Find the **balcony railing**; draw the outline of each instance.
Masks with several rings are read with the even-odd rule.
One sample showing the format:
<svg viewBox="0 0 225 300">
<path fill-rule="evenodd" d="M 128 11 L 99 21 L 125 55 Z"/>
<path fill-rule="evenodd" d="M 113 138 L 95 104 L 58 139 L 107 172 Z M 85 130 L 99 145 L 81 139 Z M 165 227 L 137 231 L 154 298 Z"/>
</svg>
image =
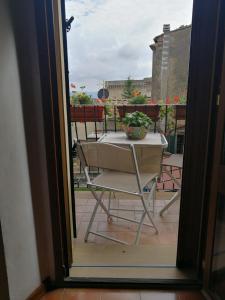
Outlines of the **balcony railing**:
<svg viewBox="0 0 225 300">
<path fill-rule="evenodd" d="M 73 146 L 74 177 L 75 187 L 81 187 L 86 186 L 86 182 L 76 150 L 76 145 L 77 141 L 97 141 L 104 133 L 122 131 L 122 119 L 126 113 L 134 111 L 141 111 L 147 114 L 152 119 L 153 124 L 149 131 L 163 133 L 166 137 L 168 141 L 168 147 L 167 151 L 173 153 L 183 153 L 185 132 L 186 105 L 184 104 L 171 105 L 167 104 L 159 105 L 106 105 L 92 105 L 84 106 L 86 105 L 71 107 L 71 115 Z M 169 190 L 174 189 L 174 185 L 168 185 L 165 177 L 164 182 L 158 185 L 158 189 Z M 89 171 L 92 176 L 98 174 L 99 170 L 93 168 Z"/>
</svg>

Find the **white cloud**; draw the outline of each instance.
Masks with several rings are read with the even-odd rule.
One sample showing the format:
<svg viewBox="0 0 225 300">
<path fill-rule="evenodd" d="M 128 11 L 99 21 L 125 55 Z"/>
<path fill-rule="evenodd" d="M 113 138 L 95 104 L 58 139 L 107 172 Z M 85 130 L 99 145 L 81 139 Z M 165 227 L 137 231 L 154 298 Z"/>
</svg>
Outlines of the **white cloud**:
<svg viewBox="0 0 225 300">
<path fill-rule="evenodd" d="M 192 7 L 192 0 L 87 0 L 66 0 L 66 9 L 67 17 L 73 15 L 75 19 L 72 25 L 71 31 L 67 34 L 70 76 L 70 81 L 77 83 L 78 86 L 85 84 L 88 91 L 96 91 L 99 87 L 100 80 L 107 80 L 126 79 L 130 74 L 132 78 L 143 78 L 151 75 L 152 57 L 152 52 L 149 46 L 153 41 L 154 37 L 162 33 L 162 28 L 163 24 L 167 23 L 171 24 L 172 29 L 191 23 Z"/>
</svg>

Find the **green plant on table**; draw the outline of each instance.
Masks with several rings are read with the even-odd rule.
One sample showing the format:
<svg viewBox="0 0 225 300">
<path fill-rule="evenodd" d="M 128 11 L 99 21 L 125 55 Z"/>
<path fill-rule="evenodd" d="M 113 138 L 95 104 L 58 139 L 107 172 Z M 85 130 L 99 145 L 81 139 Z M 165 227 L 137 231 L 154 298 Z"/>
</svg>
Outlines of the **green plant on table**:
<svg viewBox="0 0 225 300">
<path fill-rule="evenodd" d="M 145 114 L 141 112 L 137 111 L 132 113 L 127 113 L 123 119 L 123 128 L 126 134 L 128 139 L 137 140 L 139 140 L 144 139 L 148 131 L 151 124 L 152 124 L 152 120 Z"/>
<path fill-rule="evenodd" d="M 129 127 L 143 127 L 147 129 L 148 129 L 153 122 L 152 121 L 147 115 L 141 112 L 137 111 L 132 113 L 127 113 L 123 119 L 123 124 Z"/>
</svg>

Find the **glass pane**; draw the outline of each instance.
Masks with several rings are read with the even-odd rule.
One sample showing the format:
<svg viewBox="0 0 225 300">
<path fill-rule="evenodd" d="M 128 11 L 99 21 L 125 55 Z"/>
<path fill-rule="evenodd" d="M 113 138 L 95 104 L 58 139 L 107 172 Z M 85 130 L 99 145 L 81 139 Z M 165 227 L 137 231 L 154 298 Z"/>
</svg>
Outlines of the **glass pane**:
<svg viewBox="0 0 225 300">
<path fill-rule="evenodd" d="M 166 278 L 172 274 L 176 265 L 176 261 L 181 192 L 186 119 L 187 87 L 188 83 L 192 20 L 192 10 L 193 0 L 159 0 L 155 1 L 143 0 L 67 0 L 66 5 L 67 20 L 73 15 L 75 20 L 67 35 L 71 105 L 70 107 L 73 144 L 73 161 L 75 202 L 76 208 L 77 236 L 74 240 L 74 263 L 71 269 L 71 276 L 79 276 L 128 277 L 143 277 L 146 271 L 158 269 L 155 276 Z M 157 180 L 145 181 L 139 190 L 146 198 L 147 210 L 136 194 L 117 192 L 109 189 L 123 186 L 128 192 L 136 188 L 131 176 L 127 179 L 128 187 L 123 181 L 125 177 L 106 179 L 107 174 L 114 175 L 91 164 L 84 174 L 81 164 L 82 158 L 80 149 L 77 145 L 79 141 L 95 142 L 96 140 L 125 147 L 129 144 L 139 143 L 137 157 L 140 173 L 145 174 L 150 173 L 157 174 Z M 108 180 L 106 191 L 103 198 L 103 204 L 113 218 L 107 218 L 106 210 L 101 207 L 94 211 L 96 202 L 87 185 L 87 172 L 93 182 L 102 179 Z M 140 112 L 147 123 L 143 125 L 133 123 L 125 127 L 123 123 L 127 113 Z M 112 161 L 116 169 L 120 168 L 124 161 L 114 153 L 107 158 Z M 92 225 L 88 227 L 93 211 L 96 212 Z M 169 273 L 157 273 L 163 265 Z M 97 266 L 104 266 L 104 270 L 97 274 Z M 149 172 L 150 166 L 155 166 L 157 172 Z M 161 147 L 158 157 L 156 143 Z M 152 221 L 156 224 L 158 235 L 153 225 Z M 138 134 L 141 140 L 134 140 Z"/>
</svg>

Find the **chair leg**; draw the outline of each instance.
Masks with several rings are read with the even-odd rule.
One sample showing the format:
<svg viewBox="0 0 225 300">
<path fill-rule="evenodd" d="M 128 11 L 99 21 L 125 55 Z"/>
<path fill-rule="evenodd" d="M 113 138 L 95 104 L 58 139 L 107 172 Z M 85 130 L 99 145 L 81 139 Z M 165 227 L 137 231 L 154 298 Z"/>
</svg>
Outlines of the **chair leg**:
<svg viewBox="0 0 225 300">
<path fill-rule="evenodd" d="M 111 207 L 111 199 L 112 191 L 109 192 L 109 196 L 108 200 L 109 198 L 108 203 L 108 211 L 110 211 Z"/>
<path fill-rule="evenodd" d="M 177 191 L 171 199 L 169 203 L 166 205 L 165 206 L 159 213 L 160 216 L 162 216 L 165 211 L 176 201 L 179 199 L 181 192 L 181 190 Z"/>
<path fill-rule="evenodd" d="M 91 192 L 96 200 L 97 201 L 99 201 L 99 202 L 99 204 L 104 211 L 107 215 L 108 218 L 110 218 L 110 214 L 106 207 L 105 206 L 102 202 L 101 200 L 100 202 L 99 199 L 99 198 L 97 194 L 95 193 L 97 192 L 92 189 L 94 188 L 91 188 Z M 105 192 L 104 190 L 103 193 Z"/>
<path fill-rule="evenodd" d="M 137 232 L 134 244 L 137 245 L 138 245 L 140 238 L 141 229 L 144 221 L 145 215 L 146 217 L 146 212 L 144 211 L 141 218 L 140 222 L 138 226 Z"/>
<path fill-rule="evenodd" d="M 143 195 L 139 196 L 141 197 L 141 200 L 143 204 L 144 209 L 147 215 L 155 230 L 156 234 L 158 234 L 158 230 L 150 214 L 146 205 L 145 200 Z"/>
<path fill-rule="evenodd" d="M 143 196 L 142 201 L 143 203 L 144 201 L 144 211 L 142 215 L 139 223 L 135 240 L 135 245 L 138 245 L 140 238 L 141 229 L 144 222 L 144 219 L 146 215 L 147 213 L 149 218 L 153 226 L 156 231 L 157 234 L 158 232 L 158 231 L 151 217 L 149 211 L 148 213 L 148 208 L 146 204 L 145 205 L 145 200 Z M 147 200 L 149 204 L 151 199 L 152 201 L 153 199 L 153 214 L 154 216 L 155 202 L 155 196 L 156 182 L 155 180 L 152 186 Z"/>
<path fill-rule="evenodd" d="M 87 242 L 89 233 L 95 217 L 98 207 L 101 205 L 101 202 L 104 192 L 103 190 L 101 194 L 100 193 L 100 197 L 98 197 L 98 196 L 92 189 L 91 191 L 93 194 L 96 200 L 97 201 L 92 214 L 89 222 L 85 236 L 84 241 Z"/>
<path fill-rule="evenodd" d="M 156 194 L 156 184 L 155 182 L 155 187 L 153 193 L 153 217 L 155 214 L 155 208 Z"/>
<path fill-rule="evenodd" d="M 154 181 L 152 185 L 151 190 L 150 192 L 147 200 L 150 205 L 150 201 L 152 200 L 153 206 L 153 212 L 152 210 L 153 214 L 154 217 L 155 210 L 155 206 L 156 190 L 156 181 Z"/>
</svg>

